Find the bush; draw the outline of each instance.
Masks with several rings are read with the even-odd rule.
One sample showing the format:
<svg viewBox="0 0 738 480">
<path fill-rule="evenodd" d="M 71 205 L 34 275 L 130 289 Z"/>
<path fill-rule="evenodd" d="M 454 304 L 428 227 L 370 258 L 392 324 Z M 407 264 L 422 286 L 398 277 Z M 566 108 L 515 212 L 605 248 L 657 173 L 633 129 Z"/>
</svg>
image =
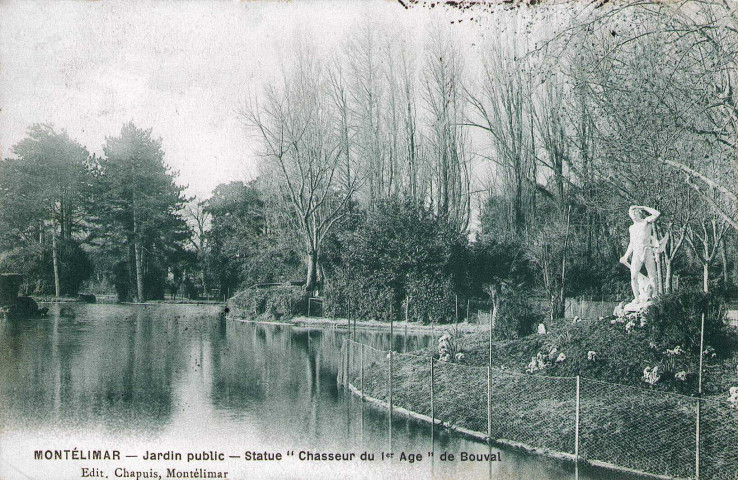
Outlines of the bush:
<svg viewBox="0 0 738 480">
<path fill-rule="evenodd" d="M 726 353 L 727 332 L 726 313 L 723 300 L 713 295 L 694 290 L 683 290 L 657 297 L 652 304 L 644 313 L 646 321 L 646 330 L 650 340 L 662 350 L 673 348 L 678 345 L 684 350 L 694 354 L 698 354 L 700 345 L 701 313 L 705 313 L 705 324 L 704 341 L 705 347 L 710 346 L 720 355 Z"/>
<path fill-rule="evenodd" d="M 45 244 L 43 245 L 31 245 L 13 249 L 6 253 L 0 262 L 0 270 L 20 273 L 24 275 L 23 293 L 54 294 L 54 281 L 53 258 L 51 245 Z M 78 243 L 72 240 L 64 240 L 60 239 L 58 243 L 58 257 L 59 279 L 62 295 L 75 296 L 78 292 L 83 282 L 93 274 L 93 266 L 89 256 Z"/>
<path fill-rule="evenodd" d="M 408 315 L 410 319 L 418 320 L 424 323 L 435 322 L 445 323 L 455 316 L 455 301 L 454 290 L 451 277 L 440 274 L 435 275 L 413 276 L 407 281 L 406 288 L 409 298 Z"/>
<path fill-rule="evenodd" d="M 541 322 L 543 318 L 543 314 L 539 306 L 531 300 L 530 292 L 518 289 L 514 290 L 510 289 L 506 289 L 503 293 L 496 319 L 495 334 L 498 338 L 507 339 L 512 339 L 521 338 L 534 332 L 537 324 Z"/>
<path fill-rule="evenodd" d="M 323 314 L 329 317 L 360 318 L 364 320 L 374 320 L 389 322 L 395 311 L 396 300 L 393 290 L 388 287 L 382 286 L 368 278 L 357 275 L 349 268 L 344 267 L 336 270 L 330 280 L 326 282 L 324 292 L 325 299 Z"/>
<path fill-rule="evenodd" d="M 231 304 L 245 315 L 251 317 L 265 317 L 272 320 L 288 319 L 305 313 L 307 308 L 307 295 L 304 288 L 296 286 L 279 286 L 270 288 L 251 288 L 240 292 L 230 299 Z"/>
<path fill-rule="evenodd" d="M 325 313 L 331 316 L 347 316 L 384 321 L 404 319 L 404 300 L 409 297 L 409 319 L 414 320 L 445 322 L 454 318 L 454 293 L 463 280 L 467 239 L 455 231 L 445 218 L 439 217 L 421 204 L 395 199 L 381 201 L 341 242 L 340 254 L 335 260 L 338 264 L 329 277 L 325 292 Z"/>
</svg>

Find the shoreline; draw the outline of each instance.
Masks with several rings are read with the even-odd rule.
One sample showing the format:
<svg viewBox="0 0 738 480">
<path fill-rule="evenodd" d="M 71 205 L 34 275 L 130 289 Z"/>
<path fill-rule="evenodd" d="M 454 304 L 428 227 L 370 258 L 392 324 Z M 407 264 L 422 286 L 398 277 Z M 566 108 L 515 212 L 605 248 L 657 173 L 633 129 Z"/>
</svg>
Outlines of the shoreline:
<svg viewBox="0 0 738 480">
<path fill-rule="evenodd" d="M 538 455 L 556 460 L 583 464 L 604 469 L 651 478 L 666 480 L 673 480 L 679 478 L 645 472 L 616 465 L 611 463 L 583 458 L 578 458 L 573 454 L 559 452 L 545 448 L 531 446 L 523 443 L 505 439 L 490 438 L 485 433 L 476 431 L 456 425 L 438 418 L 433 418 L 405 408 L 392 405 L 392 412 L 401 414 L 418 421 L 442 428 L 462 436 L 490 445 L 511 448 L 533 455 Z M 358 388 L 349 382 L 348 387 L 349 393 L 378 408 L 389 409 L 389 405 L 386 401 L 367 395 Z"/>
<path fill-rule="evenodd" d="M 458 333 L 471 333 L 490 330 L 487 325 L 471 324 L 465 322 L 427 325 L 414 322 L 393 322 L 392 328 L 389 323 L 372 320 L 351 320 L 349 325 L 349 320 L 323 317 L 313 317 L 299 316 L 286 320 L 277 320 L 260 317 L 252 318 L 241 313 L 236 308 L 229 306 L 230 311 L 227 315 L 227 319 L 247 323 L 286 325 L 300 327 L 331 328 L 337 328 L 349 330 L 353 328 L 372 331 L 385 331 L 389 332 L 391 327 L 395 334 L 409 332 L 422 332 L 427 333 L 458 329 Z"/>
<path fill-rule="evenodd" d="M 142 302 L 120 302 L 115 299 L 115 295 L 95 295 L 96 302 L 87 302 L 75 297 L 32 296 L 29 296 L 38 303 L 53 304 L 71 303 L 88 304 L 108 304 L 131 305 L 166 305 L 170 304 L 191 305 L 226 305 L 222 300 L 201 300 L 179 299 L 149 300 Z"/>
</svg>

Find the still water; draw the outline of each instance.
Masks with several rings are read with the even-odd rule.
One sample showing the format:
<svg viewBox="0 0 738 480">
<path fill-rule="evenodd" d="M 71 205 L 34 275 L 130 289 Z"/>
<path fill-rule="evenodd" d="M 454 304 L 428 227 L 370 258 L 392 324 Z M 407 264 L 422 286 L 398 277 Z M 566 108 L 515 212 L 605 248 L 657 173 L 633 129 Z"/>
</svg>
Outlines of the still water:
<svg viewBox="0 0 738 480">
<path fill-rule="evenodd" d="M 224 319 L 219 306 L 173 305 L 53 305 L 47 318 L 4 321 L 0 324 L 0 479 L 79 479 L 85 471 L 103 478 L 166 477 L 170 468 L 182 472 L 226 472 L 231 479 L 288 478 L 409 478 L 575 479 L 572 464 L 486 445 L 438 430 L 432 443 L 430 427 L 397 413 L 393 419 L 391 441 L 387 411 L 369 406 L 336 385 L 341 343 L 347 334 L 344 329 L 315 329 L 247 323 Z M 34 460 L 35 451 L 81 449 L 83 458 L 89 450 L 120 451 L 121 460 Z M 375 461 L 299 461 L 300 451 L 315 453 L 373 453 Z M 397 335 L 391 340 L 395 351 L 411 351 L 428 345 L 432 338 L 421 334 Z M 439 461 L 441 453 L 499 453 L 501 462 Z M 356 339 L 381 349 L 390 347 L 388 333 L 359 332 Z M 579 479 L 625 478 L 604 470 L 579 470 Z M 248 451 L 283 455 L 280 461 L 247 461 L 244 457 Z M 146 461 L 147 451 L 180 453 L 183 459 Z M 200 455 L 223 456 L 224 460 L 186 460 L 187 452 Z M 422 455 L 422 460 L 411 463 L 398 459 L 402 452 Z M 380 456 L 392 452 L 394 458 L 382 461 Z"/>
</svg>

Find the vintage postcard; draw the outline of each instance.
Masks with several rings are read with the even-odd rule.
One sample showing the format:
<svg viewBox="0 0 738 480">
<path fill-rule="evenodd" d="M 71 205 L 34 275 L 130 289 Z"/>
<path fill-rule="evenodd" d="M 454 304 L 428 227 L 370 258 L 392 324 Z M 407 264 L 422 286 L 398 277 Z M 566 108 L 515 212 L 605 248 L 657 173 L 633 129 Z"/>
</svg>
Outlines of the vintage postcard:
<svg viewBox="0 0 738 480">
<path fill-rule="evenodd" d="M 36 1 L 0 0 L 0 480 L 147 479 L 648 479 L 738 479 L 738 230 L 736 168 L 738 133 L 738 3 L 720 0 L 644 1 L 572 0 Z"/>
</svg>

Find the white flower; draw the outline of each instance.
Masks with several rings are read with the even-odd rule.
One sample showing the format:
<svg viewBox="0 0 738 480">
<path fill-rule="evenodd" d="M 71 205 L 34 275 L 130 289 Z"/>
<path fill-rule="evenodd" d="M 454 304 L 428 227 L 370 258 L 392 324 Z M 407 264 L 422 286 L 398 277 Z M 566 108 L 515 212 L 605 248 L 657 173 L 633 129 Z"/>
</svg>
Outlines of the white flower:
<svg viewBox="0 0 738 480">
<path fill-rule="evenodd" d="M 563 352 L 559 354 L 556 360 L 556 362 L 563 362 L 566 358 L 565 354 Z"/>
<path fill-rule="evenodd" d="M 462 361 L 466 358 L 465 357 L 464 353 L 458 352 L 460 353 L 456 353 L 455 358 L 456 361 Z"/>
<path fill-rule="evenodd" d="M 544 357 L 541 352 L 538 352 L 536 357 L 531 357 L 531 361 L 528 365 L 526 369 L 526 373 L 532 373 L 536 371 L 544 369 L 548 365 L 547 361 L 547 357 Z"/>
<path fill-rule="evenodd" d="M 597 355 L 598 354 L 594 351 L 588 351 L 587 357 L 588 361 L 596 361 Z"/>
<path fill-rule="evenodd" d="M 729 390 L 729 396 L 728 401 L 731 405 L 730 406 L 734 408 L 738 408 L 738 387 L 731 387 Z"/>
<path fill-rule="evenodd" d="M 635 325 L 635 323 L 631 318 L 630 322 L 629 320 L 625 326 L 625 329 L 628 333 L 632 330 Z"/>
<path fill-rule="evenodd" d="M 681 381 L 686 381 L 686 375 L 687 375 L 686 371 L 682 371 L 675 374 L 675 378 Z"/>
<path fill-rule="evenodd" d="M 649 366 L 645 368 L 643 374 L 643 380 L 647 383 L 653 385 L 659 381 L 660 377 L 658 373 L 659 368 L 656 365 L 652 370 Z"/>
<path fill-rule="evenodd" d="M 679 355 L 684 352 L 678 344 L 674 349 L 667 349 L 666 352 L 669 355 L 675 356 Z"/>
</svg>

